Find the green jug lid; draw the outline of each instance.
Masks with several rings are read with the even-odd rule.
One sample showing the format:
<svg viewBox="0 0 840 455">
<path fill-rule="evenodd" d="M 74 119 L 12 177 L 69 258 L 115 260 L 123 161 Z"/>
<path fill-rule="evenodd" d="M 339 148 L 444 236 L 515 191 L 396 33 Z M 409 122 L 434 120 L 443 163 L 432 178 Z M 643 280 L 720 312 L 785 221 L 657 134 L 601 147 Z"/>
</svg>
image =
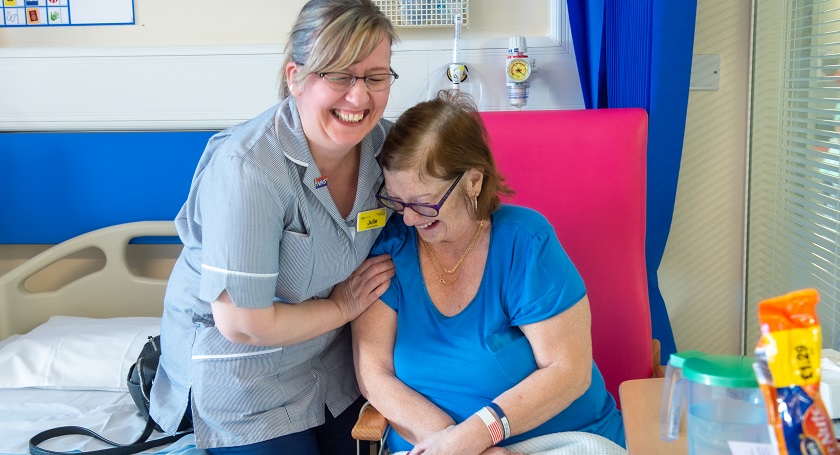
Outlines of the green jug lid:
<svg viewBox="0 0 840 455">
<path fill-rule="evenodd" d="M 684 363 L 687 359 L 706 355 L 700 351 L 694 350 L 690 350 L 681 352 L 673 353 L 669 356 L 669 365 L 673 366 L 673 367 L 682 369 Z"/>
<path fill-rule="evenodd" d="M 758 387 L 753 368 L 754 357 L 750 356 L 718 355 L 703 355 L 705 356 L 686 359 L 683 365 L 683 376 L 694 382 L 715 386 L 733 388 L 754 388 Z"/>
</svg>

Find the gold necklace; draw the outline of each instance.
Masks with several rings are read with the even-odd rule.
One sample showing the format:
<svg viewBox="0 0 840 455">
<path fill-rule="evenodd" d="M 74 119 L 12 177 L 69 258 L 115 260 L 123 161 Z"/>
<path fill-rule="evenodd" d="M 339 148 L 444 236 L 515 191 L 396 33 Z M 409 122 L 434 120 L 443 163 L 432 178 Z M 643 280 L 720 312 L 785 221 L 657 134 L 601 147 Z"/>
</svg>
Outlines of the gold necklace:
<svg viewBox="0 0 840 455">
<path fill-rule="evenodd" d="M 436 256 L 431 249 L 427 242 L 421 236 L 420 239 L 423 244 L 426 253 L 430 259 L 439 281 L 444 285 L 449 285 L 455 282 L 457 278 L 447 283 L 443 278 L 439 271 L 439 269 L 448 274 L 454 274 L 463 262 L 466 257 L 473 248 L 478 238 L 483 227 L 483 220 L 479 220 L 479 225 L 468 247 L 456 264 L 451 270 L 448 270 L 441 264 Z"/>
<path fill-rule="evenodd" d="M 432 260 L 432 265 L 436 275 L 439 282 L 445 286 L 447 286 L 452 284 L 457 281 L 457 277 L 453 278 L 452 280 L 448 282 L 444 280 L 441 274 L 438 269 L 437 264 L 433 261 Z M 429 251 L 430 250 L 426 249 L 426 254 L 431 260 L 431 256 L 429 255 Z"/>
</svg>

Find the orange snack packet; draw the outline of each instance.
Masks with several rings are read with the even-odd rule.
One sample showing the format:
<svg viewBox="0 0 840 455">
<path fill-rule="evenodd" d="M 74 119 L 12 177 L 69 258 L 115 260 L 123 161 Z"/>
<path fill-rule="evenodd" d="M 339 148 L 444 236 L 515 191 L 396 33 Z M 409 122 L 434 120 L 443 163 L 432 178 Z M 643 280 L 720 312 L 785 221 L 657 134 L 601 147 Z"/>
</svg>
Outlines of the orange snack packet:
<svg viewBox="0 0 840 455">
<path fill-rule="evenodd" d="M 806 454 L 811 455 L 840 455 L 831 420 L 819 395 L 820 377 L 821 330 L 815 309 L 819 299 L 817 291 L 813 289 L 804 289 L 759 302 L 758 314 L 762 335 L 755 349 L 756 360 L 754 370 L 766 404 L 768 423 L 772 430 L 774 445 L 780 455 Z"/>
</svg>

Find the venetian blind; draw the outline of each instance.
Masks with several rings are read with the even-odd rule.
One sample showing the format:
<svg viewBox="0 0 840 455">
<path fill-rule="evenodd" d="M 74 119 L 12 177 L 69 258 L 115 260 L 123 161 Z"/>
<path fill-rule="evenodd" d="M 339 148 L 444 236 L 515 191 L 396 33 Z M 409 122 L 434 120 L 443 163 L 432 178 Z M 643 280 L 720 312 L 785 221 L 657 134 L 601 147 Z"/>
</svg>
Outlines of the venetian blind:
<svg viewBox="0 0 840 455">
<path fill-rule="evenodd" d="M 823 330 L 823 348 L 840 349 L 840 266 L 838 244 L 840 193 L 840 151 L 840 113 L 838 109 L 840 82 L 840 0 L 763 0 L 755 2 L 754 43 L 747 233 L 745 351 L 751 353 L 759 336 L 757 304 L 761 300 L 806 287 L 816 288 L 822 297 L 818 310 Z"/>
</svg>

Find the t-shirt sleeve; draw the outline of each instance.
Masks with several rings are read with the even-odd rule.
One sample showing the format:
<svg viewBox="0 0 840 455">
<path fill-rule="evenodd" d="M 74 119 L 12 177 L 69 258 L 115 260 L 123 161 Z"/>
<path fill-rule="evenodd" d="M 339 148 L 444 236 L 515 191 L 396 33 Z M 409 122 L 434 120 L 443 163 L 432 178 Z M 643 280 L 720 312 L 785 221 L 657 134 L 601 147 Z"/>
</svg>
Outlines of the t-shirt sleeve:
<svg viewBox="0 0 840 455">
<path fill-rule="evenodd" d="M 207 167 L 197 190 L 196 201 L 201 227 L 202 241 L 202 261 L 200 299 L 213 302 L 226 289 L 236 307 L 251 308 L 262 308 L 272 305 L 278 274 L 279 246 L 283 230 L 283 209 L 278 202 L 276 190 L 266 176 L 252 164 L 245 161 L 240 157 L 222 157 Z"/>
<path fill-rule="evenodd" d="M 531 234 L 522 233 L 514 243 L 516 261 L 512 264 L 510 280 L 510 291 L 507 296 L 508 312 L 512 325 L 520 326 L 541 321 L 561 313 L 582 299 L 586 293 L 584 283 L 576 268 L 560 244 L 551 225 L 546 222 L 545 226 Z"/>
<path fill-rule="evenodd" d="M 403 299 L 403 289 L 400 281 L 401 277 L 407 275 L 407 262 L 410 256 L 406 251 L 408 239 L 408 231 L 399 216 L 395 212 L 388 220 L 385 226 L 376 241 L 370 253 L 370 257 L 386 254 L 390 254 L 396 266 L 396 274 L 391 280 L 389 287 L 380 298 L 385 304 L 397 312 L 400 305 Z M 422 279 L 419 276 L 414 279 Z"/>
</svg>

